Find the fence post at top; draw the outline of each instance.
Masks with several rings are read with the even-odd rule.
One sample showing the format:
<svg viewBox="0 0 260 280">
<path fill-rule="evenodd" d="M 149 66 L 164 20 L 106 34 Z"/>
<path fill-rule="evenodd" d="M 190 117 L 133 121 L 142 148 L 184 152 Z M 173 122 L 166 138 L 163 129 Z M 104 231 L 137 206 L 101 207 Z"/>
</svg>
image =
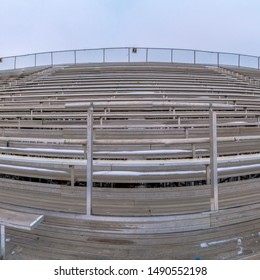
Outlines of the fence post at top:
<svg viewBox="0 0 260 280">
<path fill-rule="evenodd" d="M 14 60 L 14 69 L 16 69 L 16 61 L 17 57 L 15 55 Z"/>
<path fill-rule="evenodd" d="M 53 66 L 53 52 L 51 52 L 51 66 Z"/>
<path fill-rule="evenodd" d="M 93 103 L 91 103 L 87 114 L 87 166 L 86 175 L 87 179 L 86 192 L 86 213 L 87 217 L 92 215 L 92 197 L 93 177 Z"/>
<path fill-rule="evenodd" d="M 36 68 L 37 62 L 37 54 L 35 52 L 34 59 L 34 65 Z"/>
<path fill-rule="evenodd" d="M 196 64 L 196 50 L 194 50 L 194 64 Z"/>
<path fill-rule="evenodd" d="M 242 62 L 240 62 L 241 58 L 241 55 L 239 53 L 238 58 L 238 67 L 240 67 L 240 63 Z"/>
<path fill-rule="evenodd" d="M 209 111 L 209 115 L 210 139 L 210 170 L 211 194 L 210 203 L 211 207 L 211 211 L 218 211 L 219 207 L 218 196 L 218 181 L 217 160 L 217 122 L 216 113 L 213 109 L 211 103 L 210 105 Z"/>
<path fill-rule="evenodd" d="M 128 62 L 130 62 L 130 58 L 131 52 L 130 48 L 128 48 Z"/>
<path fill-rule="evenodd" d="M 74 50 L 74 64 L 77 64 L 76 54 L 76 50 Z"/>
<path fill-rule="evenodd" d="M 260 69 L 260 57 L 258 57 L 258 69 Z"/>
<path fill-rule="evenodd" d="M 217 64 L 218 68 L 220 64 L 220 54 L 221 53 L 217 52 Z"/>
<path fill-rule="evenodd" d="M 148 47 L 146 50 L 146 62 L 148 62 Z"/>
<path fill-rule="evenodd" d="M 171 49 L 171 63 L 173 63 L 173 49 Z"/>
<path fill-rule="evenodd" d="M 106 60 L 105 53 L 105 48 L 103 48 L 103 63 L 105 63 L 105 58 Z"/>
</svg>

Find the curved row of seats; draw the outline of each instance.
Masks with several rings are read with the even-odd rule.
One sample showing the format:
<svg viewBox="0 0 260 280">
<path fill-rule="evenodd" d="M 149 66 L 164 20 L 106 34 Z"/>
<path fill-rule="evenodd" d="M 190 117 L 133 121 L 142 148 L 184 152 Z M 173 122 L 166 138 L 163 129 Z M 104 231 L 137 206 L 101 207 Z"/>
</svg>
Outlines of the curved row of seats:
<svg viewBox="0 0 260 280">
<path fill-rule="evenodd" d="M 41 168 L 43 158 L 76 159 L 81 160 L 86 158 L 86 138 L 87 108 L 74 106 L 75 103 L 93 102 L 98 105 L 94 108 L 94 125 L 95 135 L 94 158 L 105 163 L 110 160 L 112 165 L 117 166 L 117 160 L 156 160 L 209 157 L 209 141 L 197 142 L 200 138 L 209 138 L 209 116 L 208 107 L 210 103 L 216 107 L 218 118 L 218 137 L 231 137 L 248 136 L 242 141 L 219 141 L 218 150 L 219 156 L 234 156 L 257 153 L 260 118 L 258 102 L 259 89 L 246 82 L 221 72 L 218 68 L 195 65 L 149 63 L 145 64 L 134 63 L 129 65 L 116 64 L 60 66 L 34 73 L 24 71 L 23 78 L 10 88 L 3 87 L 1 92 L 0 121 L 0 134 L 2 138 L 0 149 L 4 155 L 13 155 L 14 159 L 8 161 L 9 166 L 1 165 L 0 169 L 10 175 L 35 174 L 35 178 L 47 179 L 70 180 L 71 167 L 75 168 L 74 163 L 62 164 L 65 169 L 57 169 L 49 163 L 49 170 Z M 95 181 L 106 182 L 128 182 L 128 172 L 137 172 L 132 181 L 141 182 L 159 182 L 165 174 L 148 174 L 149 168 L 141 170 L 148 173 L 140 177 L 139 163 L 136 161 L 136 168 L 117 169 L 97 168 L 99 176 Z M 22 170 L 15 158 L 19 156 L 38 157 L 34 165 L 26 165 Z M 189 144 L 184 141 L 177 142 L 155 143 L 155 139 L 190 139 Z M 146 139 L 147 143 L 123 143 L 120 139 Z M 183 180 L 177 173 L 163 179 L 163 181 L 179 181 Z M 191 180 L 198 170 L 191 164 L 188 168 L 191 172 Z M 85 171 L 76 175 L 76 181 L 84 181 Z M 120 173 L 106 173 L 106 171 L 125 171 L 125 180 Z M 165 168 L 160 164 L 156 167 L 158 172 L 167 172 Z M 199 180 L 205 177 L 205 171 L 203 166 Z M 143 106 L 144 102 L 153 102 L 153 106 Z M 110 102 L 126 105 L 109 106 Z M 183 170 L 172 170 L 172 172 L 180 172 Z M 115 146 L 112 140 L 118 140 Z M 167 92 L 164 87 L 170 87 Z M 199 106 L 193 107 L 196 102 Z M 102 143 L 102 139 L 108 140 Z M 46 140 L 53 139 L 53 142 Z"/>
</svg>

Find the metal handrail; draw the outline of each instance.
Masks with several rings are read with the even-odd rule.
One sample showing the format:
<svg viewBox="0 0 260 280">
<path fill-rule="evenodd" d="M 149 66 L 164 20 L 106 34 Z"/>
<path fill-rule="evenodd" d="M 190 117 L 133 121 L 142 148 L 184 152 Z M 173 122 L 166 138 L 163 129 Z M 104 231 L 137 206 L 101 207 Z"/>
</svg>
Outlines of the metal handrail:
<svg viewBox="0 0 260 280">
<path fill-rule="evenodd" d="M 27 67 L 50 66 L 66 64 L 95 63 L 123 62 L 127 63 L 136 62 L 158 62 L 199 64 L 220 66 L 245 67 L 256 69 L 260 69 L 260 57 L 251 55 L 223 52 L 219 52 L 199 50 L 175 48 L 156 48 L 134 47 L 114 47 L 110 48 L 96 48 L 88 49 L 68 50 L 45 52 L 41 52 L 37 53 L 3 57 L 0 60 L 0 70 L 13 70 Z"/>
</svg>

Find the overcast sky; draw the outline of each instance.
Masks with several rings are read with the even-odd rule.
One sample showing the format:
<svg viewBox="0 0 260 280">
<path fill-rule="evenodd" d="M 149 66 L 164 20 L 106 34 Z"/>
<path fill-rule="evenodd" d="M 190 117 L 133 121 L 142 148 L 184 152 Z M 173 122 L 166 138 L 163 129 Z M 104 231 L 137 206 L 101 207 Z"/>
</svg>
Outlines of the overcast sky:
<svg viewBox="0 0 260 280">
<path fill-rule="evenodd" d="M 255 0 L 0 0 L 0 18 L 1 34 L 0 57 L 38 52 L 60 50 L 89 48 L 118 47 L 128 46 L 182 48 L 232 52 L 256 55 L 260 56 L 260 0 Z"/>
</svg>

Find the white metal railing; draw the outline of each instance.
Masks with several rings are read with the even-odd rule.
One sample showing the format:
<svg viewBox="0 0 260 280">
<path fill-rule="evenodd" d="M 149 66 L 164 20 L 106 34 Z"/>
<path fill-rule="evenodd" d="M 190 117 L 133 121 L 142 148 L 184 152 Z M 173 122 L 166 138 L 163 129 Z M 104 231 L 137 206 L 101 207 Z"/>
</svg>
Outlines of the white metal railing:
<svg viewBox="0 0 260 280">
<path fill-rule="evenodd" d="M 182 63 L 202 64 L 219 66 L 220 65 L 240 67 L 246 67 L 260 69 L 260 57 L 256 56 L 232 53 L 206 51 L 186 49 L 158 48 L 146 48 L 124 47 L 118 48 L 109 48 L 87 49 L 60 51 L 45 52 L 30 54 L 16 56 L 2 57 L 0 60 L 0 70 L 7 70 L 23 68 L 27 67 L 48 66 L 67 64 L 92 63 L 126 62 L 151 62 Z"/>
</svg>

